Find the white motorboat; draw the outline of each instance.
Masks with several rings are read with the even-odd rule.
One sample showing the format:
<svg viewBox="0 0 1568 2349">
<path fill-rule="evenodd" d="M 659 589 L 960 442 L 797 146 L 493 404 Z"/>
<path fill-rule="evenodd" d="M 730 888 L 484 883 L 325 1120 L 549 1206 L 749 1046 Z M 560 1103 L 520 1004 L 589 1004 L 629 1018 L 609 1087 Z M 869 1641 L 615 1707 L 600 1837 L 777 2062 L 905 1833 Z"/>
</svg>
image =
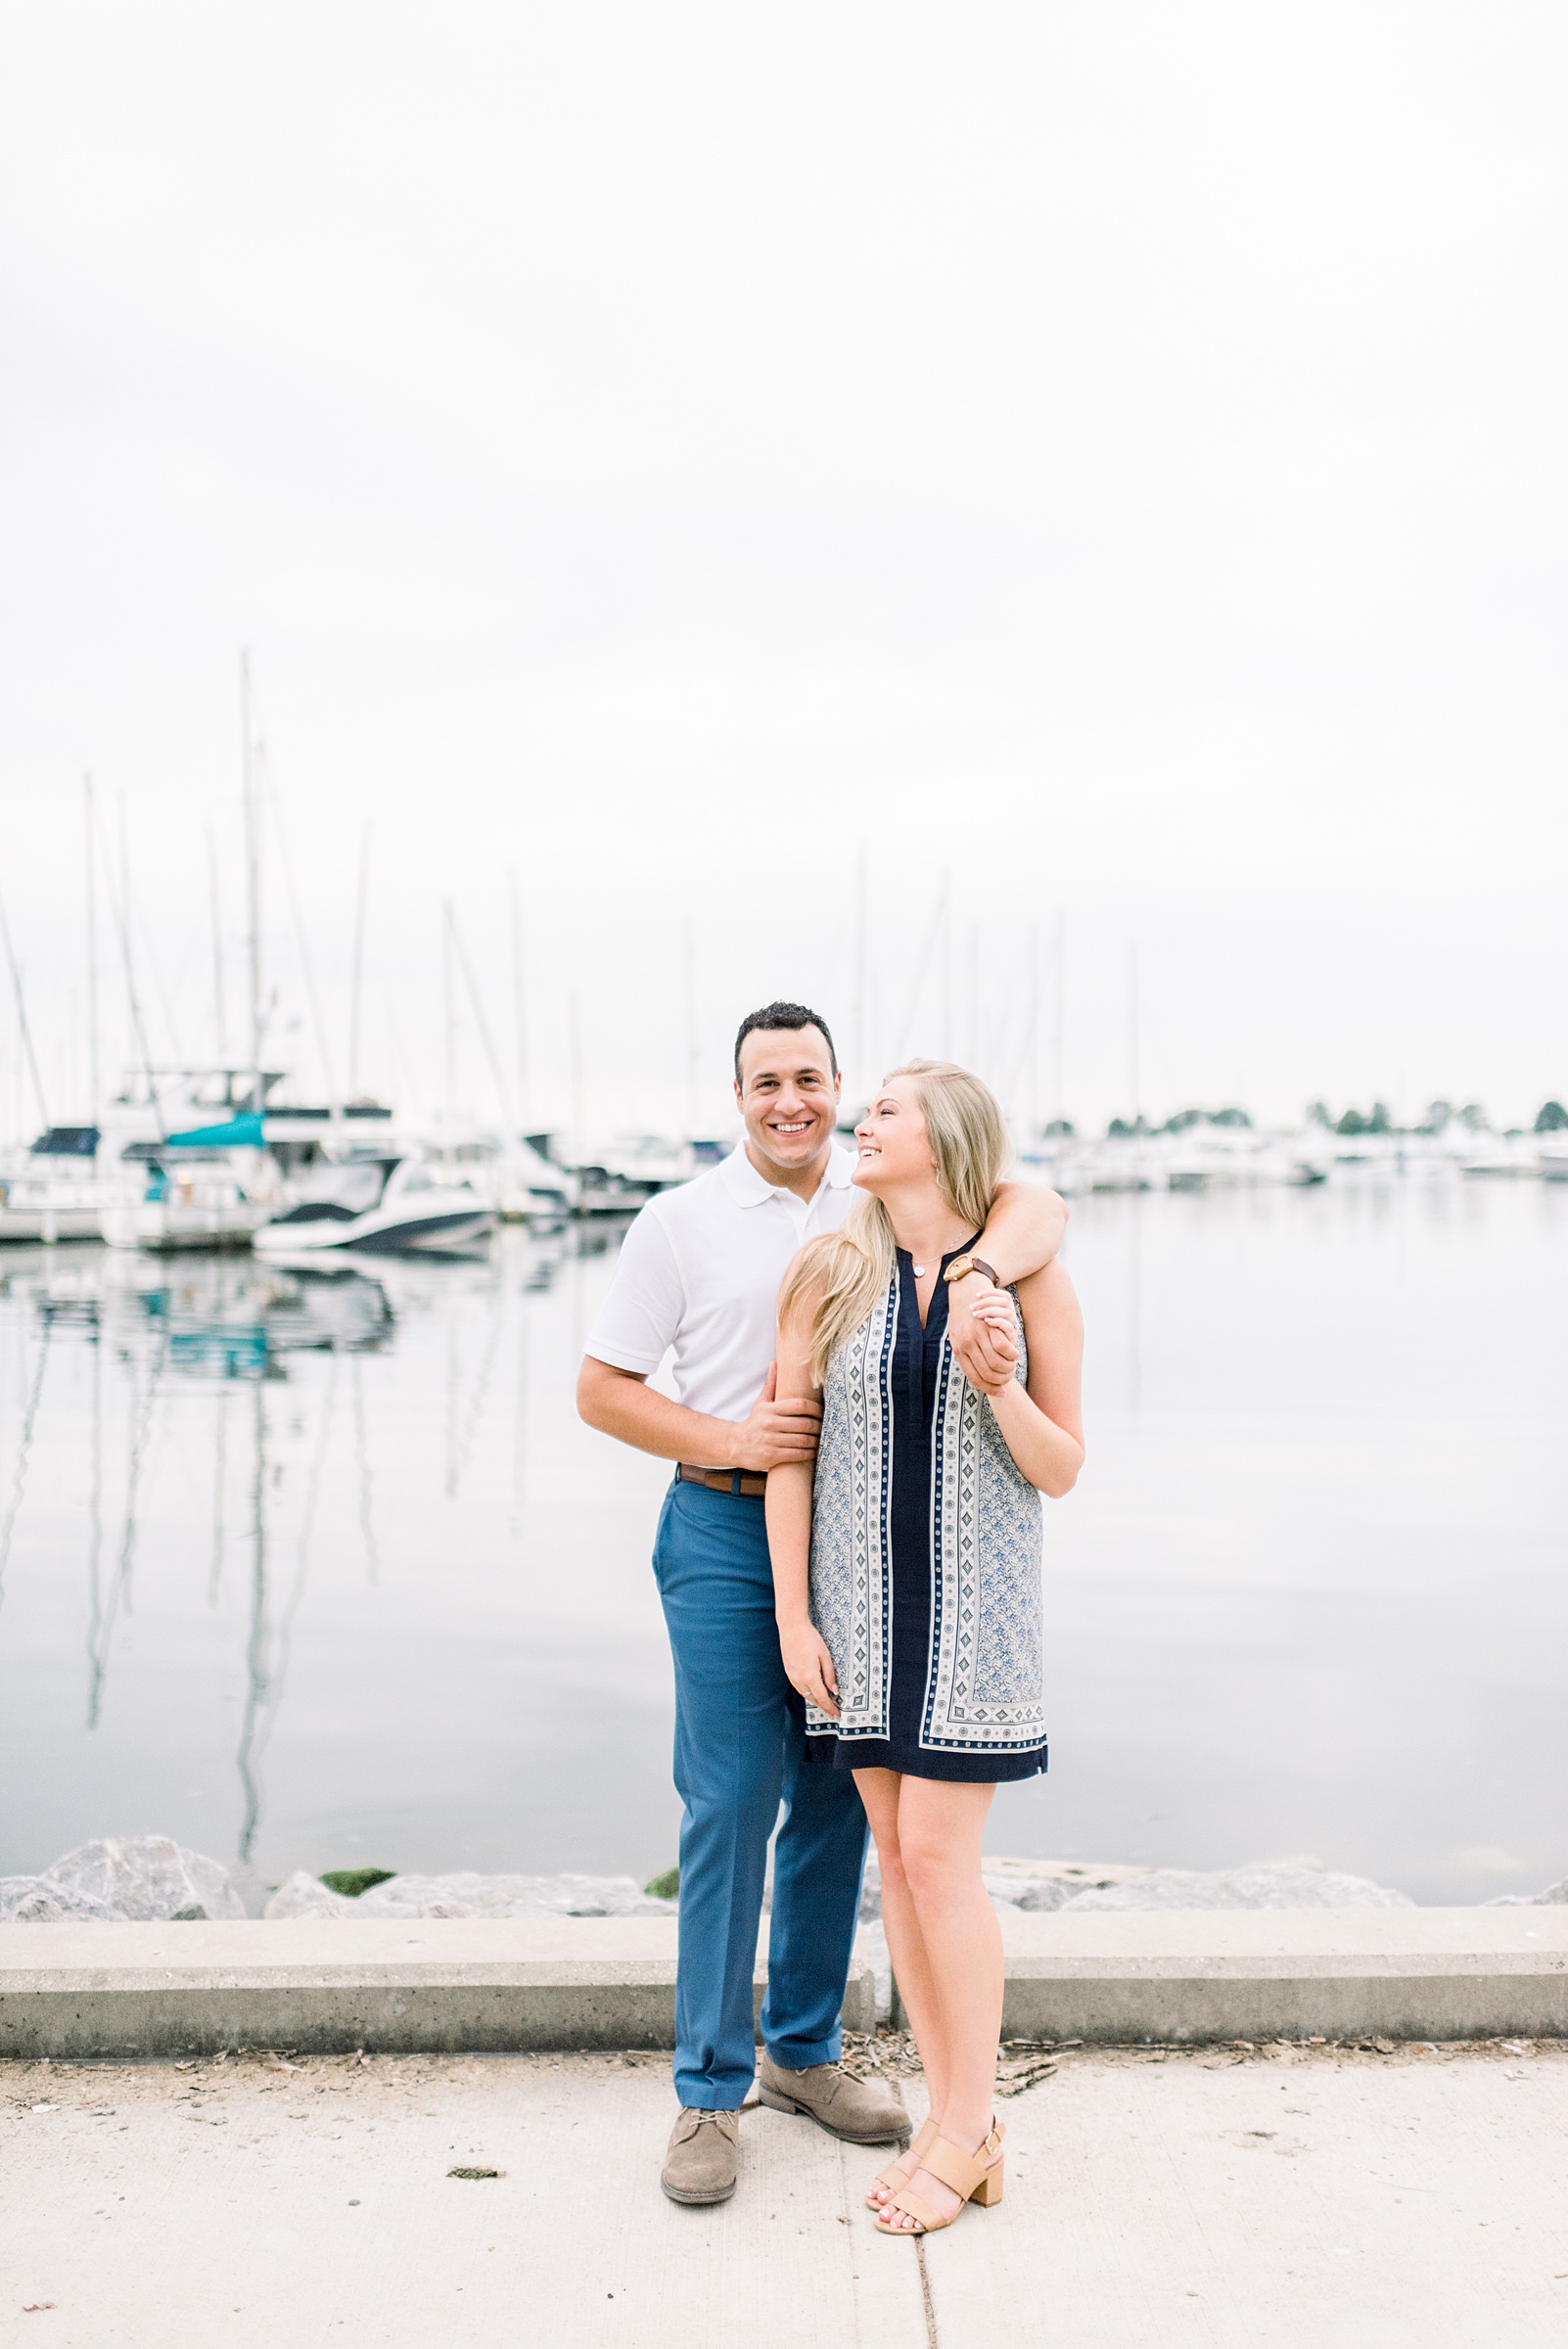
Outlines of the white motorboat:
<svg viewBox="0 0 1568 2349">
<path fill-rule="evenodd" d="M 1142 1135 L 1108 1135 L 1103 1142 L 1088 1147 L 1077 1158 L 1072 1176 L 1075 1189 L 1096 1192 L 1141 1192 L 1167 1188 L 1167 1165 L 1157 1137 Z"/>
<path fill-rule="evenodd" d="M 697 1171 L 697 1161 L 691 1143 L 647 1134 L 619 1137 L 604 1150 L 600 1162 L 606 1174 L 645 1198 L 665 1189 L 685 1183 Z"/>
<path fill-rule="evenodd" d="M 451 1133 L 438 1129 L 434 1137 L 421 1137 L 420 1147 L 429 1172 L 438 1182 L 466 1184 L 504 1221 L 556 1221 L 570 1218 L 576 1202 L 577 1185 L 574 1174 L 548 1160 L 530 1139 L 477 1128 Z"/>
<path fill-rule="evenodd" d="M 494 1229 L 498 1214 L 465 1181 L 441 1181 L 418 1157 L 387 1154 L 352 1158 L 317 1171 L 305 1182 L 296 1204 L 259 1225 L 252 1243 L 259 1254 L 293 1258 L 342 1249 L 364 1253 L 435 1253 L 467 1249 Z"/>
<path fill-rule="evenodd" d="M 0 1177 L 0 1243 L 43 1243 L 99 1238 L 100 1195 L 96 1159 L 99 1137 L 97 1127 L 52 1127 L 34 1141 L 25 1155 Z"/>
<path fill-rule="evenodd" d="M 499 1214 L 509 1221 L 553 1221 L 570 1218 L 576 1203 L 576 1185 L 575 1176 L 567 1170 L 553 1165 L 527 1139 L 508 1144 L 497 1165 Z"/>
<path fill-rule="evenodd" d="M 1532 1175 L 1544 1171 L 1539 1140 L 1534 1134 L 1512 1133 L 1499 1134 L 1483 1132 L 1473 1136 L 1472 1146 L 1459 1160 L 1460 1172 L 1467 1176 L 1505 1176 Z"/>
<path fill-rule="evenodd" d="M 1539 1173 L 1546 1180 L 1568 1182 L 1568 1131 L 1553 1130 L 1540 1134 L 1537 1138 L 1537 1156 Z"/>
<path fill-rule="evenodd" d="M 1308 1186 L 1327 1179 L 1336 1160 L 1335 1136 L 1322 1127 L 1311 1127 L 1297 1134 L 1274 1134 L 1248 1127 L 1207 1121 L 1189 1128 L 1175 1138 L 1168 1161 L 1170 1188 L 1180 1191 L 1198 1191 L 1216 1187 L 1270 1185 Z"/>
</svg>

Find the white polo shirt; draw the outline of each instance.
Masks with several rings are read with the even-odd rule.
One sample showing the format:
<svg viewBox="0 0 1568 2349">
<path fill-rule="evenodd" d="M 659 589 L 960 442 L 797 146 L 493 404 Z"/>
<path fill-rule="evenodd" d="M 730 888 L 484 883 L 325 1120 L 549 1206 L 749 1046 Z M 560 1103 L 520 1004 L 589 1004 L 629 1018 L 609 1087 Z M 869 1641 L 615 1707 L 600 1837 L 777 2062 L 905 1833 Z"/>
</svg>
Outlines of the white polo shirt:
<svg viewBox="0 0 1568 2349">
<path fill-rule="evenodd" d="M 586 1354 L 617 1368 L 652 1375 L 672 1345 L 677 1399 L 693 1410 L 732 1421 L 748 1416 L 775 1355 L 777 1294 L 787 1264 L 806 1239 L 838 1226 L 856 1198 L 851 1180 L 854 1160 L 847 1150 L 833 1143 L 824 1178 L 810 1201 L 768 1183 L 753 1165 L 742 1142 L 726 1161 L 688 1183 L 651 1198 L 627 1229 L 613 1282 L 586 1340 Z"/>
</svg>

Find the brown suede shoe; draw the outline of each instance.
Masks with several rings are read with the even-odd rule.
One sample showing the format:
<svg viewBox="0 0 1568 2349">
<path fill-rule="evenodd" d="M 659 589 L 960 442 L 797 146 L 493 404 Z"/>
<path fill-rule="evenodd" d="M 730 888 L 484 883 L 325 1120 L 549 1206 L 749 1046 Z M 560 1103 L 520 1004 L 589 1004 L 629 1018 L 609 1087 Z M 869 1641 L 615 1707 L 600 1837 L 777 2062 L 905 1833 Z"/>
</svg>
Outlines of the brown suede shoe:
<svg viewBox="0 0 1568 2349">
<path fill-rule="evenodd" d="M 684 2205 L 706 2205 L 725 2201 L 734 2193 L 737 2180 L 739 2118 L 738 2111 L 683 2107 L 672 2130 L 661 2181 L 664 2192 L 671 2200 Z"/>
<path fill-rule="evenodd" d="M 777 2065 L 764 2050 L 760 2056 L 758 2073 L 761 2101 L 773 2110 L 806 2115 L 842 2141 L 863 2144 L 907 2141 L 912 2124 L 902 2104 L 886 2085 L 853 2079 L 838 2064 L 823 2064 L 793 2071 Z"/>
</svg>

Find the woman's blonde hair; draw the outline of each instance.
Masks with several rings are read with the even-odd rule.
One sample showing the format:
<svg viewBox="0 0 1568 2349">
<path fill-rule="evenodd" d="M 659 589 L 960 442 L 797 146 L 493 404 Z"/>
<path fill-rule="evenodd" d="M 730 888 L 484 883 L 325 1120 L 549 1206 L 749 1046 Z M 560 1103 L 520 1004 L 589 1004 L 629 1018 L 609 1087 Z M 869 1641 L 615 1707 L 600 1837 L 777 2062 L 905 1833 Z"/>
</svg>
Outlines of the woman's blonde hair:
<svg viewBox="0 0 1568 2349">
<path fill-rule="evenodd" d="M 807 1295 L 813 1300 L 809 1374 L 820 1387 L 834 1352 L 863 1322 L 892 1278 L 897 1251 L 892 1222 L 883 1201 L 868 1194 L 856 1204 L 838 1230 L 808 1241 L 786 1275 L 779 1301 L 779 1318 L 784 1322 Z M 884 1084 L 899 1077 L 912 1077 L 934 1161 L 937 1186 L 957 1217 L 978 1233 L 988 1221 L 1012 1150 L 1000 1108 L 989 1088 L 968 1071 L 948 1062 L 916 1059 L 890 1073 Z"/>
</svg>

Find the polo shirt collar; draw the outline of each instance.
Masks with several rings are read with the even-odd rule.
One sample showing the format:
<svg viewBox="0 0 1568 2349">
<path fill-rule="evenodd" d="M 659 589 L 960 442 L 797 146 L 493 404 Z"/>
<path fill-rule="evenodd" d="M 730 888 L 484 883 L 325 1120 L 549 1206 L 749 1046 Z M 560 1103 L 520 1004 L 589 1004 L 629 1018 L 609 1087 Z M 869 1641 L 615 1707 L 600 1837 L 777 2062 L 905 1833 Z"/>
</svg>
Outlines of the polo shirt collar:
<svg viewBox="0 0 1568 2349">
<path fill-rule="evenodd" d="M 720 1165 L 719 1171 L 732 1196 L 742 1208 L 756 1207 L 774 1196 L 776 1186 L 770 1185 L 752 1164 L 743 1139 Z M 829 1188 L 844 1189 L 850 1185 L 854 1162 L 850 1154 L 835 1142 L 831 1144 L 824 1181 Z"/>
</svg>

